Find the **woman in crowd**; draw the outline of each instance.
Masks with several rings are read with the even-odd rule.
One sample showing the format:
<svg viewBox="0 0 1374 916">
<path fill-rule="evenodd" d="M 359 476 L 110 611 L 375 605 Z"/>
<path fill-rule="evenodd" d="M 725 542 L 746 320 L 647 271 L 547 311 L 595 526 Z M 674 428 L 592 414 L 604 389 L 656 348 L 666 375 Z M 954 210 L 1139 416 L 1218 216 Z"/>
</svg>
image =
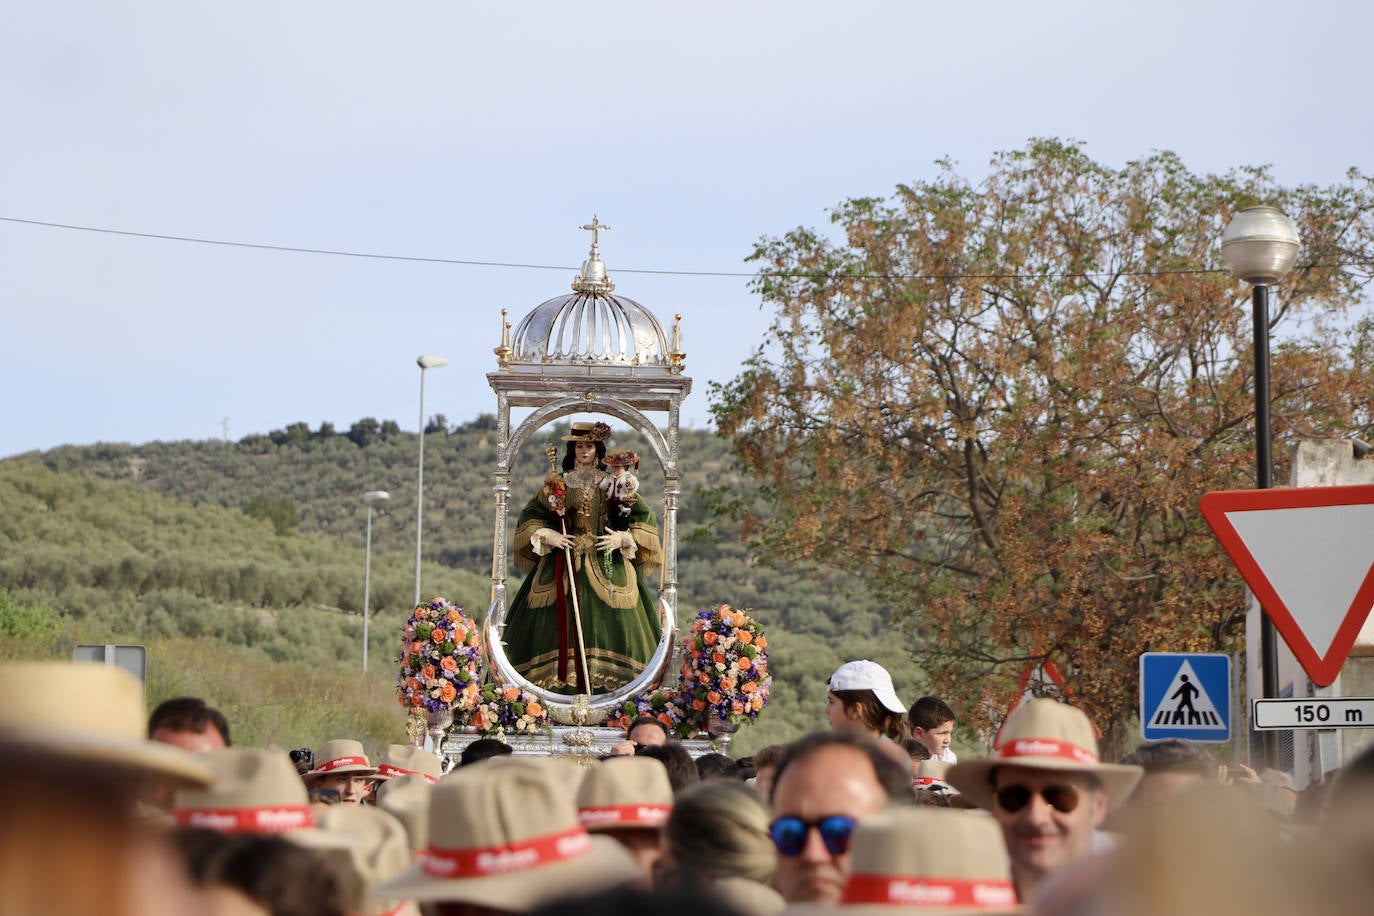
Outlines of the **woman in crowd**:
<svg viewBox="0 0 1374 916">
<path fill-rule="evenodd" d="M 896 695 L 890 674 L 880 665 L 868 660 L 856 660 L 841 665 L 829 679 L 825 713 L 831 729 L 860 734 L 875 738 L 885 737 L 900 742 L 905 736 L 905 706 Z"/>
</svg>

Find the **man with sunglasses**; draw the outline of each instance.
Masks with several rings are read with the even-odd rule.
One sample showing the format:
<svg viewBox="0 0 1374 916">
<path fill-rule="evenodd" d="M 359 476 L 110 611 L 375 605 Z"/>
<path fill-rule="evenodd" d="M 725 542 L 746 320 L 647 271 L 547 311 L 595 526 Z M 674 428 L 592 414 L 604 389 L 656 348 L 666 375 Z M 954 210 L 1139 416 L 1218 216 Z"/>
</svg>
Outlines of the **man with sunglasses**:
<svg viewBox="0 0 1374 916">
<path fill-rule="evenodd" d="M 849 872 L 849 840 L 856 823 L 892 804 L 913 803 L 910 771 L 871 738 L 833 731 L 811 734 L 786 747 L 778 766 L 771 797 L 774 816 L 769 832 L 778 854 L 775 887 L 789 903 L 810 902 L 833 903 L 838 900 Z"/>
<path fill-rule="evenodd" d="M 1093 851 L 1094 834 L 1108 813 L 1128 798 L 1143 772 L 1139 766 L 1101 763 L 1094 728 L 1083 711 L 1050 699 L 1036 698 L 1021 703 L 1003 723 L 992 757 L 963 761 L 950 769 L 945 778 L 969 800 L 992 813 L 1002 829 L 1019 898 L 1026 902 L 1036 887 L 1052 871 Z"/>
</svg>

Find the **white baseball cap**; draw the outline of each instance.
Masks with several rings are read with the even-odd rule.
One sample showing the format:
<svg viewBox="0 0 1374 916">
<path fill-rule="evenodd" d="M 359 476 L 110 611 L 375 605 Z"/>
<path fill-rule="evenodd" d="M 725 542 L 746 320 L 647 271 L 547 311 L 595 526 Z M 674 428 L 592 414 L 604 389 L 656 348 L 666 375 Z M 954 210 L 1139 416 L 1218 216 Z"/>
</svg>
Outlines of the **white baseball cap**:
<svg viewBox="0 0 1374 916">
<path fill-rule="evenodd" d="M 869 660 L 858 660 L 843 663 L 829 679 L 828 684 L 831 691 L 852 690 L 871 690 L 880 704 L 890 712 L 901 715 L 907 712 L 907 706 L 897 697 L 890 674 L 881 665 Z"/>
</svg>

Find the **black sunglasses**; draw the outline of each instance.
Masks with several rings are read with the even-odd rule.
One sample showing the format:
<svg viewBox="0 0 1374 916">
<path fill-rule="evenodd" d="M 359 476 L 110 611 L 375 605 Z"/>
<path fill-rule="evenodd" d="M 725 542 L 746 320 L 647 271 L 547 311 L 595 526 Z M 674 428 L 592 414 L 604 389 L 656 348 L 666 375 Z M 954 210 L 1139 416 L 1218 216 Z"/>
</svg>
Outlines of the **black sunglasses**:
<svg viewBox="0 0 1374 916">
<path fill-rule="evenodd" d="M 296 764 L 304 762 L 311 762 L 313 757 L 312 749 L 306 748 L 290 750 L 289 757 L 292 763 Z"/>
<path fill-rule="evenodd" d="M 1076 809 L 1080 800 L 1080 793 L 1078 789 L 1069 785 L 1052 784 L 1036 789 L 1020 784 L 1013 784 L 996 789 L 995 796 L 996 802 L 1001 809 L 1009 813 L 1015 813 L 1025 808 L 1036 794 L 1040 795 L 1050 807 L 1061 813 L 1070 813 Z"/>
<path fill-rule="evenodd" d="M 799 857 L 806 845 L 810 831 L 813 827 L 819 831 L 824 846 L 831 855 L 841 855 L 848 851 L 850 839 L 856 823 L 854 818 L 842 815 L 834 815 L 815 821 L 808 821 L 792 816 L 778 818 L 769 826 L 769 834 L 779 854 L 789 857 Z"/>
</svg>

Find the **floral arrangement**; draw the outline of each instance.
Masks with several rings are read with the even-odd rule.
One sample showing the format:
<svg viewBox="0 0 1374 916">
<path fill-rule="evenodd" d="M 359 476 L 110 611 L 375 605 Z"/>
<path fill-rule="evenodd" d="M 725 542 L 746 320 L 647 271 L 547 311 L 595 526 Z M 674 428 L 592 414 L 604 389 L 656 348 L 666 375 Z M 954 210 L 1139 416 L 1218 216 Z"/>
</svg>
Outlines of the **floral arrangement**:
<svg viewBox="0 0 1374 916">
<path fill-rule="evenodd" d="M 549 715 L 533 694 L 511 685 L 504 686 L 488 683 L 479 686 L 473 683 L 460 697 L 460 708 L 467 716 L 465 724 L 484 736 L 501 737 L 508 733 L 531 734 L 538 732 L 549 732 Z"/>
<path fill-rule="evenodd" d="M 651 717 L 661 722 L 669 732 L 675 733 L 687 717 L 674 692 L 659 689 L 648 691 L 625 701 L 613 710 L 611 715 L 603 723 L 605 727 L 623 729 L 627 729 L 634 720 L 641 717 Z"/>
<path fill-rule="evenodd" d="M 458 701 L 463 692 L 480 686 L 481 637 L 478 625 L 458 607 L 436 596 L 430 603 L 417 605 L 405 625 L 396 691 L 398 702 L 407 709 L 422 708 L 431 713 L 439 713 L 459 707 Z"/>
<path fill-rule="evenodd" d="M 738 723 L 754 720 L 767 703 L 771 682 L 768 670 L 767 640 L 762 630 L 746 611 L 733 609 L 727 603 L 699 612 L 693 623 L 682 668 L 678 701 L 685 710 L 685 720 L 679 726 L 679 733 L 707 729 L 712 716 L 723 722 Z"/>
</svg>

